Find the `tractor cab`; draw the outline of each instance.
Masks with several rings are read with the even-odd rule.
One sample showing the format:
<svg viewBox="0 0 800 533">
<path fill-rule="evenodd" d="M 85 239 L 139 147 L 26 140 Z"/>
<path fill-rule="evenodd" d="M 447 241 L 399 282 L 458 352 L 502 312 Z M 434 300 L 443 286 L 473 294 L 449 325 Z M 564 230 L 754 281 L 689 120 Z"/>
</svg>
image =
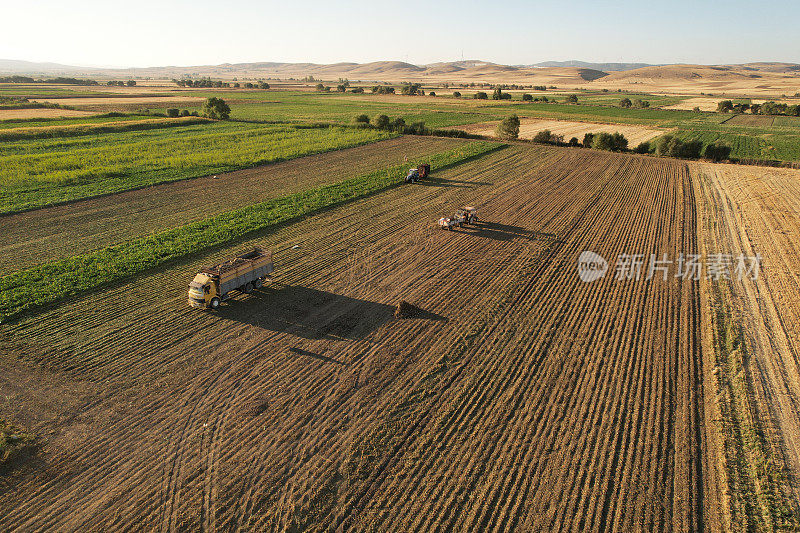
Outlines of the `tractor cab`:
<svg viewBox="0 0 800 533">
<path fill-rule="evenodd" d="M 477 209 L 472 206 L 464 206 L 455 211 L 455 218 L 463 220 L 466 224 L 476 223 L 478 220 L 477 214 Z"/>
<path fill-rule="evenodd" d="M 405 180 L 406 183 L 412 183 L 418 181 L 420 178 L 419 170 L 417 168 L 413 168 L 409 170 Z"/>
</svg>

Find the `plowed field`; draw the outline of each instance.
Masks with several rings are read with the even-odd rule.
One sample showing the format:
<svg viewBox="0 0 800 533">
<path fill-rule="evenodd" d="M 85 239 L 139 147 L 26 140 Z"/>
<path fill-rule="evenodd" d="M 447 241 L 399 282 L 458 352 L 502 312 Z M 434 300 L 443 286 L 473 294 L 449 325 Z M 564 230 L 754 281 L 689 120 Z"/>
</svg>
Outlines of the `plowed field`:
<svg viewBox="0 0 800 533">
<path fill-rule="evenodd" d="M 0 328 L 2 407 L 48 440 L 41 457 L 0 480 L 0 530 L 334 530 L 540 530 L 694 531 L 721 527 L 715 466 L 707 461 L 707 432 L 715 427 L 705 411 L 699 285 L 692 280 L 614 280 L 614 259 L 621 253 L 689 254 L 698 249 L 695 193 L 686 164 L 677 161 L 535 146 L 513 146 L 439 173 L 427 182 L 395 188 L 200 257 L 75 300 Z M 256 242 L 278 250 L 275 278 L 266 289 L 232 300 L 214 315 L 186 307 L 186 287 L 197 268 Z M 601 280 L 584 284 L 577 275 L 576 260 L 585 249 L 608 258 L 612 270 Z M 434 221 L 465 203 L 478 206 L 481 223 L 451 232 L 438 230 Z M 394 319 L 393 308 L 402 298 L 421 309 L 412 318 Z M 21 372 L 31 381 L 24 388 L 11 384 Z"/>
</svg>

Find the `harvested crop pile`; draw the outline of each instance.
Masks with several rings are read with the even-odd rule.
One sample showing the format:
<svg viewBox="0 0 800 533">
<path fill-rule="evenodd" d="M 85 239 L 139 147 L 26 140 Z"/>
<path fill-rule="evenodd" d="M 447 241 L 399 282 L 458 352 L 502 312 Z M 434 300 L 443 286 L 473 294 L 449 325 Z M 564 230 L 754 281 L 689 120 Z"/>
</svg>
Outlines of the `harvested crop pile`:
<svg viewBox="0 0 800 533">
<path fill-rule="evenodd" d="M 401 300 L 396 307 L 394 314 L 395 318 L 409 318 L 415 315 L 419 310 L 419 309 L 405 300 Z"/>
<path fill-rule="evenodd" d="M 0 419 L 0 469 L 17 459 L 34 452 L 38 444 L 35 436 L 25 432 L 20 428 L 3 419 Z"/>
</svg>

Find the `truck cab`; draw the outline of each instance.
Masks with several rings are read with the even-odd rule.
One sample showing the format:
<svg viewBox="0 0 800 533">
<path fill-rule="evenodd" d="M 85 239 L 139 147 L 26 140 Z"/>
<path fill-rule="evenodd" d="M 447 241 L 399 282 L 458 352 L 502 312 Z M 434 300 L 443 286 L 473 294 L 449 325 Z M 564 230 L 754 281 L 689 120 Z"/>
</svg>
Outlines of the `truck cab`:
<svg viewBox="0 0 800 533">
<path fill-rule="evenodd" d="M 198 308 L 215 308 L 219 306 L 220 296 L 217 291 L 217 285 L 211 277 L 203 273 L 198 273 L 189 285 L 188 297 L 190 306 Z"/>
</svg>

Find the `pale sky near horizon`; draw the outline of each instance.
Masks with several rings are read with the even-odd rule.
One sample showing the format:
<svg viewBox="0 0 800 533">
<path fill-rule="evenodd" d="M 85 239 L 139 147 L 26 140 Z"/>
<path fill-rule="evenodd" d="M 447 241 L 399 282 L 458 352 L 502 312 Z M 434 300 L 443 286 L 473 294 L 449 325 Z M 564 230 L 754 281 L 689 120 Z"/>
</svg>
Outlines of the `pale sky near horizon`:
<svg viewBox="0 0 800 533">
<path fill-rule="evenodd" d="M 305 0 L 286 2 L 240 0 L 217 2 L 206 0 L 142 0 L 138 2 L 32 0 L 5 4 L 0 22 L 0 58 L 52 62 L 82 66 L 135 67 L 174 65 L 200 65 L 262 61 L 332 63 L 342 61 L 365 62 L 383 60 L 401 60 L 417 64 L 473 58 L 505 64 L 528 64 L 542 61 L 575 59 L 596 62 L 693 63 L 714 64 L 765 61 L 800 62 L 800 33 L 794 23 L 797 3 L 788 0 L 742 1 L 681 0 L 650 2 L 584 0 L 536 2 L 512 0 L 490 2 L 417 0 L 360 2 Z"/>
</svg>

